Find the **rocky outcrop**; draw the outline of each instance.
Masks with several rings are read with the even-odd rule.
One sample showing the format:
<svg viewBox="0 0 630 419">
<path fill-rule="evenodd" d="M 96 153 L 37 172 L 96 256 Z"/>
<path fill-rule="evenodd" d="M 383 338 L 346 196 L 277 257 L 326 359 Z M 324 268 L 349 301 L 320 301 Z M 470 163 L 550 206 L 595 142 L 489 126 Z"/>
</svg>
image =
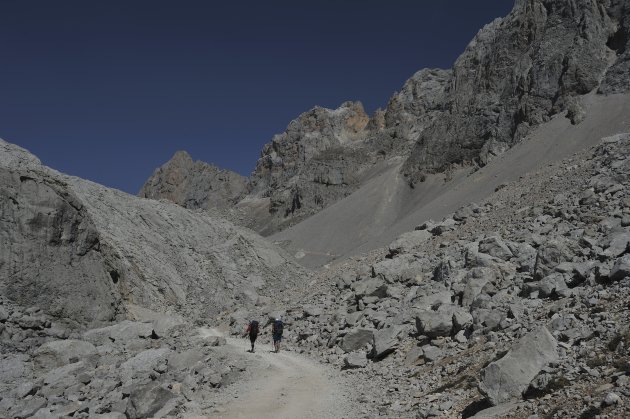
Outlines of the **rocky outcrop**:
<svg viewBox="0 0 630 419">
<path fill-rule="evenodd" d="M 174 310 L 191 318 L 207 318 L 230 306 L 247 291 L 262 289 L 270 296 L 287 287 L 294 287 L 306 275 L 282 255 L 278 249 L 251 231 L 237 227 L 224 220 L 201 213 L 192 212 L 171 203 L 140 199 L 84 180 L 64 175 L 41 165 L 38 160 L 24 150 L 0 140 L 0 293 L 23 306 L 37 306 L 52 316 L 72 319 L 81 323 L 97 323 L 124 317 L 130 304 L 159 311 Z M 37 324 L 25 317 L 25 324 Z"/>
<path fill-rule="evenodd" d="M 239 203 L 237 214 L 226 214 L 236 222 L 268 235 L 300 222 L 354 192 L 370 178 L 377 163 L 399 158 L 406 159 L 401 171 L 411 187 L 425 179 L 428 173 L 443 172 L 450 173 L 462 165 L 482 166 L 524 138 L 531 128 L 564 111 L 573 124 L 580 124 L 586 116 L 581 96 L 593 92 L 605 94 L 627 92 L 630 87 L 627 76 L 630 64 L 628 3 L 623 0 L 517 0 L 510 14 L 487 25 L 478 33 L 455 63 L 452 70 L 426 69 L 418 71 L 391 98 L 385 110 L 378 110 L 370 119 L 359 102 L 346 102 L 335 110 L 316 107 L 291 122 L 284 133 L 275 136 L 264 148 Z M 170 199 L 189 208 L 227 208 L 223 203 L 235 201 L 237 187 L 225 187 L 241 182 L 231 181 L 218 184 L 201 166 L 189 171 L 187 176 L 158 174 L 143 189 L 142 196 Z M 170 187 L 165 179 L 173 178 Z"/>
<path fill-rule="evenodd" d="M 245 189 L 246 178 L 232 171 L 219 169 L 215 166 L 199 161 L 194 161 L 186 151 L 178 151 L 169 161 L 155 171 L 151 177 L 146 181 L 139 193 L 139 197 L 157 199 L 167 199 L 188 209 L 226 208 L 231 207 L 238 199 Z"/>
<path fill-rule="evenodd" d="M 488 397 L 493 406 L 512 400 L 520 398 L 531 382 L 546 364 L 558 361 L 557 344 L 556 340 L 544 326 L 525 336 L 501 359 L 488 365 L 481 373 L 480 391 Z"/>
<path fill-rule="evenodd" d="M 250 179 L 248 191 L 254 197 L 268 199 L 268 210 L 272 218 L 267 226 L 251 225 L 255 230 L 268 234 L 303 219 L 351 193 L 358 186 L 361 169 L 370 158 L 361 150 L 368 131 L 369 118 L 360 102 L 346 102 L 335 110 L 318 107 L 304 113 L 290 123 L 285 132 L 276 136 L 264 146 Z"/>
<path fill-rule="evenodd" d="M 584 0 L 561 1 L 555 0 L 518 0 L 508 17 L 495 20 L 479 32 L 456 62 L 441 101 L 445 112 L 422 132 L 403 170 L 411 185 L 423 179 L 425 173 L 446 170 L 450 165 L 469 164 L 482 165 L 523 138 L 530 128 L 547 120 L 552 115 L 574 106 L 574 98 L 597 89 L 604 78 L 601 92 L 628 91 L 626 47 L 627 41 L 627 23 L 626 2 L 608 2 Z"/>
</svg>

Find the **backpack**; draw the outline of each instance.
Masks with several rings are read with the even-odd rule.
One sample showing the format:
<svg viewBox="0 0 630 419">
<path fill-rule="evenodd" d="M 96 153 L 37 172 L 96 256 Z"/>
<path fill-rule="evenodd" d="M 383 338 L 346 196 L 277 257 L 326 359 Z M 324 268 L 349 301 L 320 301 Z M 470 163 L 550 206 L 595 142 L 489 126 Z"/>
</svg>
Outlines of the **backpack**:
<svg viewBox="0 0 630 419">
<path fill-rule="evenodd" d="M 283 333 L 283 322 L 280 320 L 276 320 L 274 323 L 274 328 L 273 332 L 278 335 L 282 335 Z"/>
<path fill-rule="evenodd" d="M 258 334 L 259 332 L 259 325 L 258 321 L 254 320 L 253 319 L 250 323 L 250 333 L 253 334 Z"/>
</svg>

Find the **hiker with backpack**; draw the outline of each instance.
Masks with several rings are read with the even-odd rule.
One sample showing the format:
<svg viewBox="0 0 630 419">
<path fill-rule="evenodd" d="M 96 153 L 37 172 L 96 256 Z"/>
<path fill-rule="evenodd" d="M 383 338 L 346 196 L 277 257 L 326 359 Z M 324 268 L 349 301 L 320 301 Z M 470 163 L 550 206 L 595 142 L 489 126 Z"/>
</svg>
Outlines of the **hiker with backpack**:
<svg viewBox="0 0 630 419">
<path fill-rule="evenodd" d="M 257 338 L 259 331 L 259 322 L 255 320 L 251 320 L 248 325 L 246 329 L 245 333 L 243 337 L 249 336 L 251 344 L 251 348 L 250 353 L 254 353 L 255 349 L 254 351 L 255 342 Z"/>
<path fill-rule="evenodd" d="M 282 318 L 276 318 L 274 322 L 272 324 L 272 331 L 273 343 L 275 351 L 277 354 L 279 351 L 280 343 L 282 339 L 283 329 L 283 323 L 281 319 Z"/>
</svg>

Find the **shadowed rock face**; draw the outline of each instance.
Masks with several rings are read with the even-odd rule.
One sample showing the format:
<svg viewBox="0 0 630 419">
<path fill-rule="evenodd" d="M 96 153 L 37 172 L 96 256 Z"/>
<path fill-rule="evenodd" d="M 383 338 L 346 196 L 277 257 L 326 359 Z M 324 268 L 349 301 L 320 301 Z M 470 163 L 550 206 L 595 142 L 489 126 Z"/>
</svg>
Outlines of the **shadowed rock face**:
<svg viewBox="0 0 630 419">
<path fill-rule="evenodd" d="M 139 196 L 145 198 L 166 199 L 190 209 L 209 208 L 225 208 L 234 204 L 245 188 L 246 178 L 232 171 L 219 169 L 215 166 L 199 161 L 193 161 L 189 154 L 184 151 L 178 151 L 169 161 L 155 171 L 139 192 Z"/>
<path fill-rule="evenodd" d="M 194 319 L 214 315 L 230 306 L 245 293 L 254 294 L 261 288 L 270 296 L 306 277 L 272 245 L 249 230 L 236 227 L 227 221 L 191 211 L 170 203 L 141 199 L 77 178 L 67 176 L 41 165 L 38 160 L 22 149 L 0 140 L 0 278 L 0 292 L 23 306 L 38 306 L 50 314 L 85 323 L 97 323 L 124 317 L 128 305 L 133 304 L 161 312 L 169 308 Z"/>
</svg>

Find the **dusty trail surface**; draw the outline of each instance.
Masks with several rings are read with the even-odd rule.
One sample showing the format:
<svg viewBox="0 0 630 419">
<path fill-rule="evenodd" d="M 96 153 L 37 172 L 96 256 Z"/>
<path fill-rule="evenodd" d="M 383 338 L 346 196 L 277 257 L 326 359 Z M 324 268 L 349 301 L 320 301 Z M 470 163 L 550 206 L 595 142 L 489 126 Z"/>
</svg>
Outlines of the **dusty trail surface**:
<svg viewBox="0 0 630 419">
<path fill-rule="evenodd" d="M 225 394 L 226 402 L 214 412 L 215 417 L 223 419 L 254 418 L 288 418 L 339 418 L 350 417 L 348 413 L 353 411 L 350 407 L 349 387 L 339 380 L 329 368 L 296 353 L 282 350 L 277 354 L 271 351 L 271 345 L 265 340 L 257 342 L 255 354 L 248 353 L 250 346 L 248 339 L 240 339 L 228 338 L 225 350 L 240 354 L 248 358 L 247 377 L 228 387 Z"/>
</svg>

